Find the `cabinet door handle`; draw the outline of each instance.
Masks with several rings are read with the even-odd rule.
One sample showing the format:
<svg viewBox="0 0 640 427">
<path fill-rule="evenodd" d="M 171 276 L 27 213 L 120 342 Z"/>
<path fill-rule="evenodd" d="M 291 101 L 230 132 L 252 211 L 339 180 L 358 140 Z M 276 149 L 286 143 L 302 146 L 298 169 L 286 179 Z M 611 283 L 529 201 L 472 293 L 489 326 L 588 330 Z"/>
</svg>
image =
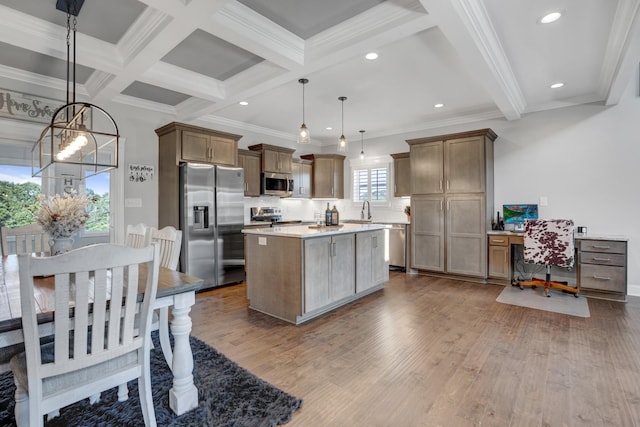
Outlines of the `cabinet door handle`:
<svg viewBox="0 0 640 427">
<path fill-rule="evenodd" d="M 440 209 L 442 212 L 443 208 L 443 201 L 441 198 L 440 205 Z"/>
<path fill-rule="evenodd" d="M 441 192 L 442 188 L 442 184 L 443 184 L 442 180 L 439 180 L 439 189 Z"/>
<path fill-rule="evenodd" d="M 373 248 L 377 248 L 378 247 L 377 236 L 374 236 L 373 239 Z"/>
<path fill-rule="evenodd" d="M 491 241 L 494 243 L 504 243 L 505 241 L 501 239 L 495 239 Z"/>
<path fill-rule="evenodd" d="M 601 276 L 593 275 L 593 278 L 599 280 L 606 280 L 604 281 L 612 280 L 612 278 L 611 277 Z"/>
<path fill-rule="evenodd" d="M 607 245 L 594 245 L 591 247 L 598 249 L 611 249 L 611 246 Z"/>
<path fill-rule="evenodd" d="M 450 200 L 447 200 L 447 211 L 451 210 L 450 209 Z"/>
<path fill-rule="evenodd" d="M 446 181 L 446 187 L 448 191 L 450 187 L 450 185 L 449 180 Z"/>
<path fill-rule="evenodd" d="M 611 258 L 607 258 L 593 257 L 593 260 L 603 262 L 610 262 L 612 261 Z"/>
</svg>

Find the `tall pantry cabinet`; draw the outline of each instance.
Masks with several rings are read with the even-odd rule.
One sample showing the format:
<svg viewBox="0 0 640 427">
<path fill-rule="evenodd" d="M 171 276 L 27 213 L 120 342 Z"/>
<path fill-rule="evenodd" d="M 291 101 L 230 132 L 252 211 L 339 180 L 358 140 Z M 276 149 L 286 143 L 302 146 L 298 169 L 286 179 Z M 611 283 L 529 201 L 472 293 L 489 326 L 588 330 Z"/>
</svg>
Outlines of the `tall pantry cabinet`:
<svg viewBox="0 0 640 427">
<path fill-rule="evenodd" d="M 490 128 L 473 131 L 408 140 L 410 147 L 411 181 L 412 255 L 411 268 L 446 274 L 480 277 L 486 277 L 487 234 L 493 209 L 493 143 L 497 136 Z"/>
</svg>

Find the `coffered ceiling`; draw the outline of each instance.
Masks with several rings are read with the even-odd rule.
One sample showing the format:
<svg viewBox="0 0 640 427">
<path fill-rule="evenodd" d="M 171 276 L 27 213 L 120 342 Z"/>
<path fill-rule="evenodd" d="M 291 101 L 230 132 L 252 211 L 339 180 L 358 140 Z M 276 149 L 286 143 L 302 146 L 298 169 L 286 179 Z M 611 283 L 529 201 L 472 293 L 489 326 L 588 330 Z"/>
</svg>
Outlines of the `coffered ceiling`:
<svg viewBox="0 0 640 427">
<path fill-rule="evenodd" d="M 302 87 L 297 80 L 305 76 L 305 120 L 315 144 L 334 144 L 341 131 L 341 106 L 338 97 L 344 95 L 344 133 L 350 140 L 359 140 L 359 129 L 365 129 L 368 138 L 494 118 L 516 120 L 530 112 L 592 102 L 614 105 L 636 73 L 640 52 L 639 0 L 231 0 L 86 0 L 77 20 L 78 95 L 98 105 L 105 101 L 173 115 L 177 119 L 211 127 L 221 124 L 293 140 L 302 120 Z M 56 0 L 0 0 L 0 78 L 7 89 L 18 89 L 37 94 L 55 92 L 64 101 L 66 82 L 66 14 L 55 9 Z M 539 19 L 550 11 L 562 11 L 562 18 L 551 24 L 540 24 Z M 369 51 L 379 54 L 376 60 L 364 59 Z M 560 89 L 549 88 L 555 82 L 565 83 Z"/>
</svg>

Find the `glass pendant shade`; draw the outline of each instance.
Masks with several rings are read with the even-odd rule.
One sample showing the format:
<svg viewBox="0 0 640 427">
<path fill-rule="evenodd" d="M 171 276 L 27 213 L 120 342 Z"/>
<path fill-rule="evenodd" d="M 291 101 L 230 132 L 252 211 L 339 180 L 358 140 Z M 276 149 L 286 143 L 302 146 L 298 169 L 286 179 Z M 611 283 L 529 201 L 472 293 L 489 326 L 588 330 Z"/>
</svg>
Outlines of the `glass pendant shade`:
<svg viewBox="0 0 640 427">
<path fill-rule="evenodd" d="M 347 100 L 347 97 L 342 96 L 338 98 L 341 101 L 342 105 L 342 130 L 341 135 L 338 141 L 337 150 L 339 152 L 347 152 L 348 147 L 348 143 L 347 139 L 344 134 L 344 101 Z"/>
<path fill-rule="evenodd" d="M 363 160 L 365 156 L 364 150 L 363 135 L 365 131 L 366 130 L 362 130 L 358 131 L 361 133 L 361 148 L 360 159 Z"/>
<path fill-rule="evenodd" d="M 303 88 L 302 93 L 302 124 L 298 132 L 297 143 L 302 144 L 310 144 L 310 136 L 309 131 L 305 123 L 305 110 L 304 85 L 310 81 L 306 78 L 302 78 L 297 81 L 301 83 Z"/>
</svg>

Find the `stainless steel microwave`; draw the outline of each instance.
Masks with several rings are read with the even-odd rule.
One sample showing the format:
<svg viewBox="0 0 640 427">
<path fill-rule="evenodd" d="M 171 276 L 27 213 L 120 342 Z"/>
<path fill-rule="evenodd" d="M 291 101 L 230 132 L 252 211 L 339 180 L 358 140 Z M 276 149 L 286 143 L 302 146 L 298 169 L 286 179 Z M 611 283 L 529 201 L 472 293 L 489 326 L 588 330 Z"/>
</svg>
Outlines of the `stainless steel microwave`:
<svg viewBox="0 0 640 427">
<path fill-rule="evenodd" d="M 261 194 L 266 195 L 270 195 L 282 197 L 288 197 L 292 196 L 294 187 L 293 178 L 292 174 L 271 173 L 263 172 L 261 175 Z"/>
</svg>

